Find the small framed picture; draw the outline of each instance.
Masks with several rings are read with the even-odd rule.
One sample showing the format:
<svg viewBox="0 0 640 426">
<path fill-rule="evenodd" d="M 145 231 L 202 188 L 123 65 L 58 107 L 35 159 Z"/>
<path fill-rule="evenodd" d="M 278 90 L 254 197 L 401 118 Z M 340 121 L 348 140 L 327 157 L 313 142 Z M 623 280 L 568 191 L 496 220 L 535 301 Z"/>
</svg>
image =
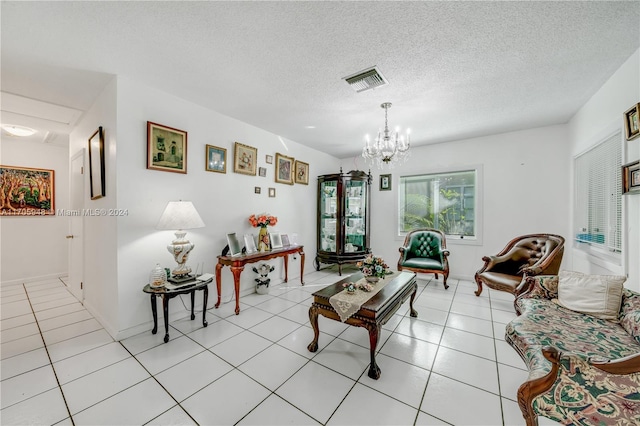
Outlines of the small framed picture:
<svg viewBox="0 0 640 426">
<path fill-rule="evenodd" d="M 96 132 L 90 137 L 88 142 L 89 148 L 89 165 L 90 191 L 91 199 L 94 200 L 101 198 L 105 196 L 105 167 L 104 144 L 104 139 L 103 128 L 100 126 Z"/>
<path fill-rule="evenodd" d="M 241 255 L 242 251 L 241 249 L 235 233 L 228 233 L 227 236 L 227 240 L 229 248 L 229 254 L 232 256 L 237 256 Z"/>
<path fill-rule="evenodd" d="M 261 192 L 261 187 L 254 187 L 254 193 L 256 194 L 260 194 Z"/>
<path fill-rule="evenodd" d="M 272 164 L 273 162 L 273 156 L 271 155 L 266 155 L 266 156 L 265 160 L 267 164 Z"/>
<path fill-rule="evenodd" d="M 255 176 L 257 171 L 257 148 L 252 147 L 235 141 L 234 148 L 234 172 L 237 173 L 251 175 Z"/>
<path fill-rule="evenodd" d="M 640 161 L 635 161 L 637 162 L 627 164 L 622 166 L 622 170 L 623 176 L 622 175 L 623 185 L 623 194 L 640 194 Z"/>
<path fill-rule="evenodd" d="M 276 153 L 276 172 L 275 181 L 278 183 L 290 184 L 291 185 L 293 184 L 294 164 L 294 158 L 283 155 L 279 153 Z"/>
<path fill-rule="evenodd" d="M 308 185 L 309 181 L 309 164 L 298 160 L 295 160 L 295 183 Z"/>
<path fill-rule="evenodd" d="M 380 183 L 379 190 L 382 191 L 386 191 L 391 190 L 391 174 L 382 174 L 384 175 L 380 175 Z"/>
<path fill-rule="evenodd" d="M 267 169 L 263 167 L 259 167 L 259 176 L 264 177 L 266 177 L 267 171 Z"/>
<path fill-rule="evenodd" d="M 147 169 L 180 173 L 187 174 L 187 132 L 148 121 L 147 124 Z"/>
<path fill-rule="evenodd" d="M 206 162 L 205 167 L 207 171 L 222 173 L 226 173 L 227 157 L 227 149 L 211 145 L 205 145 L 206 152 L 205 156 Z"/>
<path fill-rule="evenodd" d="M 270 233 L 271 247 L 272 249 L 281 248 L 283 247 L 282 239 L 280 233 Z"/>
<path fill-rule="evenodd" d="M 276 197 L 276 189 L 274 188 L 269 188 L 268 191 L 268 196 L 271 197 Z"/>
<path fill-rule="evenodd" d="M 244 236 L 244 240 L 246 252 L 248 254 L 256 253 L 257 251 L 255 240 L 253 234 L 245 234 Z"/>
<path fill-rule="evenodd" d="M 283 247 L 289 247 L 290 245 L 290 241 L 288 235 L 289 234 L 281 234 L 281 238 Z"/>
<path fill-rule="evenodd" d="M 634 139 L 640 135 L 640 119 L 639 115 L 640 111 L 640 103 L 635 105 L 631 108 L 625 112 L 624 116 L 626 136 L 626 140 L 630 140 Z"/>
</svg>

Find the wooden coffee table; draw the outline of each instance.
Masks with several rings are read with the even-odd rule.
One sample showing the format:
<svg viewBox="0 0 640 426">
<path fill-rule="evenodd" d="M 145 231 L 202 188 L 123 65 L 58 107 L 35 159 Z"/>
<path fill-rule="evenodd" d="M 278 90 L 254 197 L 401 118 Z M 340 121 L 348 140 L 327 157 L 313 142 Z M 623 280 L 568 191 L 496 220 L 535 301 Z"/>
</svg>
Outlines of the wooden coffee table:
<svg viewBox="0 0 640 426">
<path fill-rule="evenodd" d="M 411 272 L 396 272 L 386 279 L 392 279 L 383 289 L 366 302 L 362 306 L 356 313 L 345 321 L 346 324 L 365 328 L 369 331 L 370 349 L 370 364 L 368 376 L 374 379 L 379 379 L 381 372 L 375 361 L 375 353 L 381 328 L 410 296 L 410 317 L 417 317 L 417 313 L 413 307 L 414 299 L 417 291 L 416 274 Z M 328 300 L 334 295 L 344 290 L 342 286 L 343 282 L 355 282 L 362 278 L 363 274 L 359 273 L 345 278 L 314 293 L 314 301 L 309 310 L 309 317 L 314 333 L 314 339 L 308 346 L 309 351 L 316 352 L 318 347 L 319 330 L 318 325 L 318 314 L 337 321 L 341 321 L 339 316 Z"/>
</svg>

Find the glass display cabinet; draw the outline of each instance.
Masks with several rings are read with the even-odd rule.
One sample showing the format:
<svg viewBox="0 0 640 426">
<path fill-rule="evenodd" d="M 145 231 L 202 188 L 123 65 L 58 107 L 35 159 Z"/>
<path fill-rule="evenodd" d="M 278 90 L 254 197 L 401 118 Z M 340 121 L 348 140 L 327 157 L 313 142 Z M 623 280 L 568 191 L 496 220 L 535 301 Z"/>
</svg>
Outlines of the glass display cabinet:
<svg viewBox="0 0 640 426">
<path fill-rule="evenodd" d="M 329 264 L 338 264 L 340 276 L 343 263 L 354 263 L 365 258 L 370 251 L 370 237 L 369 233 L 370 219 L 370 200 L 371 174 L 360 171 L 351 171 L 344 174 L 341 169 L 340 173 L 318 176 L 317 249 L 317 255 L 314 261 L 315 269 L 319 270 L 322 263 Z"/>
</svg>

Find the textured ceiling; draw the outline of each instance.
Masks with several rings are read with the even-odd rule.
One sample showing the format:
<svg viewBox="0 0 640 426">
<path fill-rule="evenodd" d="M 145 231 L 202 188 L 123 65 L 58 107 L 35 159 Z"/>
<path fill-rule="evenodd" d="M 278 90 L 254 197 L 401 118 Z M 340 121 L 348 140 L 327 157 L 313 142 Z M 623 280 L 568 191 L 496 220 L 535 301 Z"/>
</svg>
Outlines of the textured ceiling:
<svg viewBox="0 0 640 426">
<path fill-rule="evenodd" d="M 85 111 L 114 74 L 123 75 L 290 139 L 342 158 L 360 154 L 364 133 L 374 133 L 384 122 L 381 102 L 393 102 L 389 115 L 390 126 L 411 127 L 414 146 L 566 122 L 640 45 L 640 2 L 133 2 L 1 2 L 2 91 Z M 356 93 L 341 79 L 375 64 L 390 84 L 372 91 Z"/>
</svg>

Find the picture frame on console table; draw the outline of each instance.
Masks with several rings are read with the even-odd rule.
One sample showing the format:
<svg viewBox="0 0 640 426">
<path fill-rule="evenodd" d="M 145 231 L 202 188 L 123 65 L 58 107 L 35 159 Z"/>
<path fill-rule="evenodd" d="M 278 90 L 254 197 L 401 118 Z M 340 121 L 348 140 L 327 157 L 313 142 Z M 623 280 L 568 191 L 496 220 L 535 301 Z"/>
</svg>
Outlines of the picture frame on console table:
<svg viewBox="0 0 640 426">
<path fill-rule="evenodd" d="M 147 124 L 147 169 L 187 174 L 187 132 L 182 130 L 177 129 L 148 121 Z"/>
<path fill-rule="evenodd" d="M 229 248 L 229 255 L 232 256 L 238 256 L 242 254 L 242 251 L 240 245 L 236 236 L 236 233 L 228 233 L 227 236 L 227 240 Z"/>
<path fill-rule="evenodd" d="M 637 162 L 627 164 L 622 166 L 622 170 L 623 194 L 640 194 L 640 161 L 635 161 Z"/>
<path fill-rule="evenodd" d="M 280 233 L 270 233 L 271 247 L 272 249 L 283 248 L 283 244 L 282 240 L 281 235 Z"/>
</svg>

